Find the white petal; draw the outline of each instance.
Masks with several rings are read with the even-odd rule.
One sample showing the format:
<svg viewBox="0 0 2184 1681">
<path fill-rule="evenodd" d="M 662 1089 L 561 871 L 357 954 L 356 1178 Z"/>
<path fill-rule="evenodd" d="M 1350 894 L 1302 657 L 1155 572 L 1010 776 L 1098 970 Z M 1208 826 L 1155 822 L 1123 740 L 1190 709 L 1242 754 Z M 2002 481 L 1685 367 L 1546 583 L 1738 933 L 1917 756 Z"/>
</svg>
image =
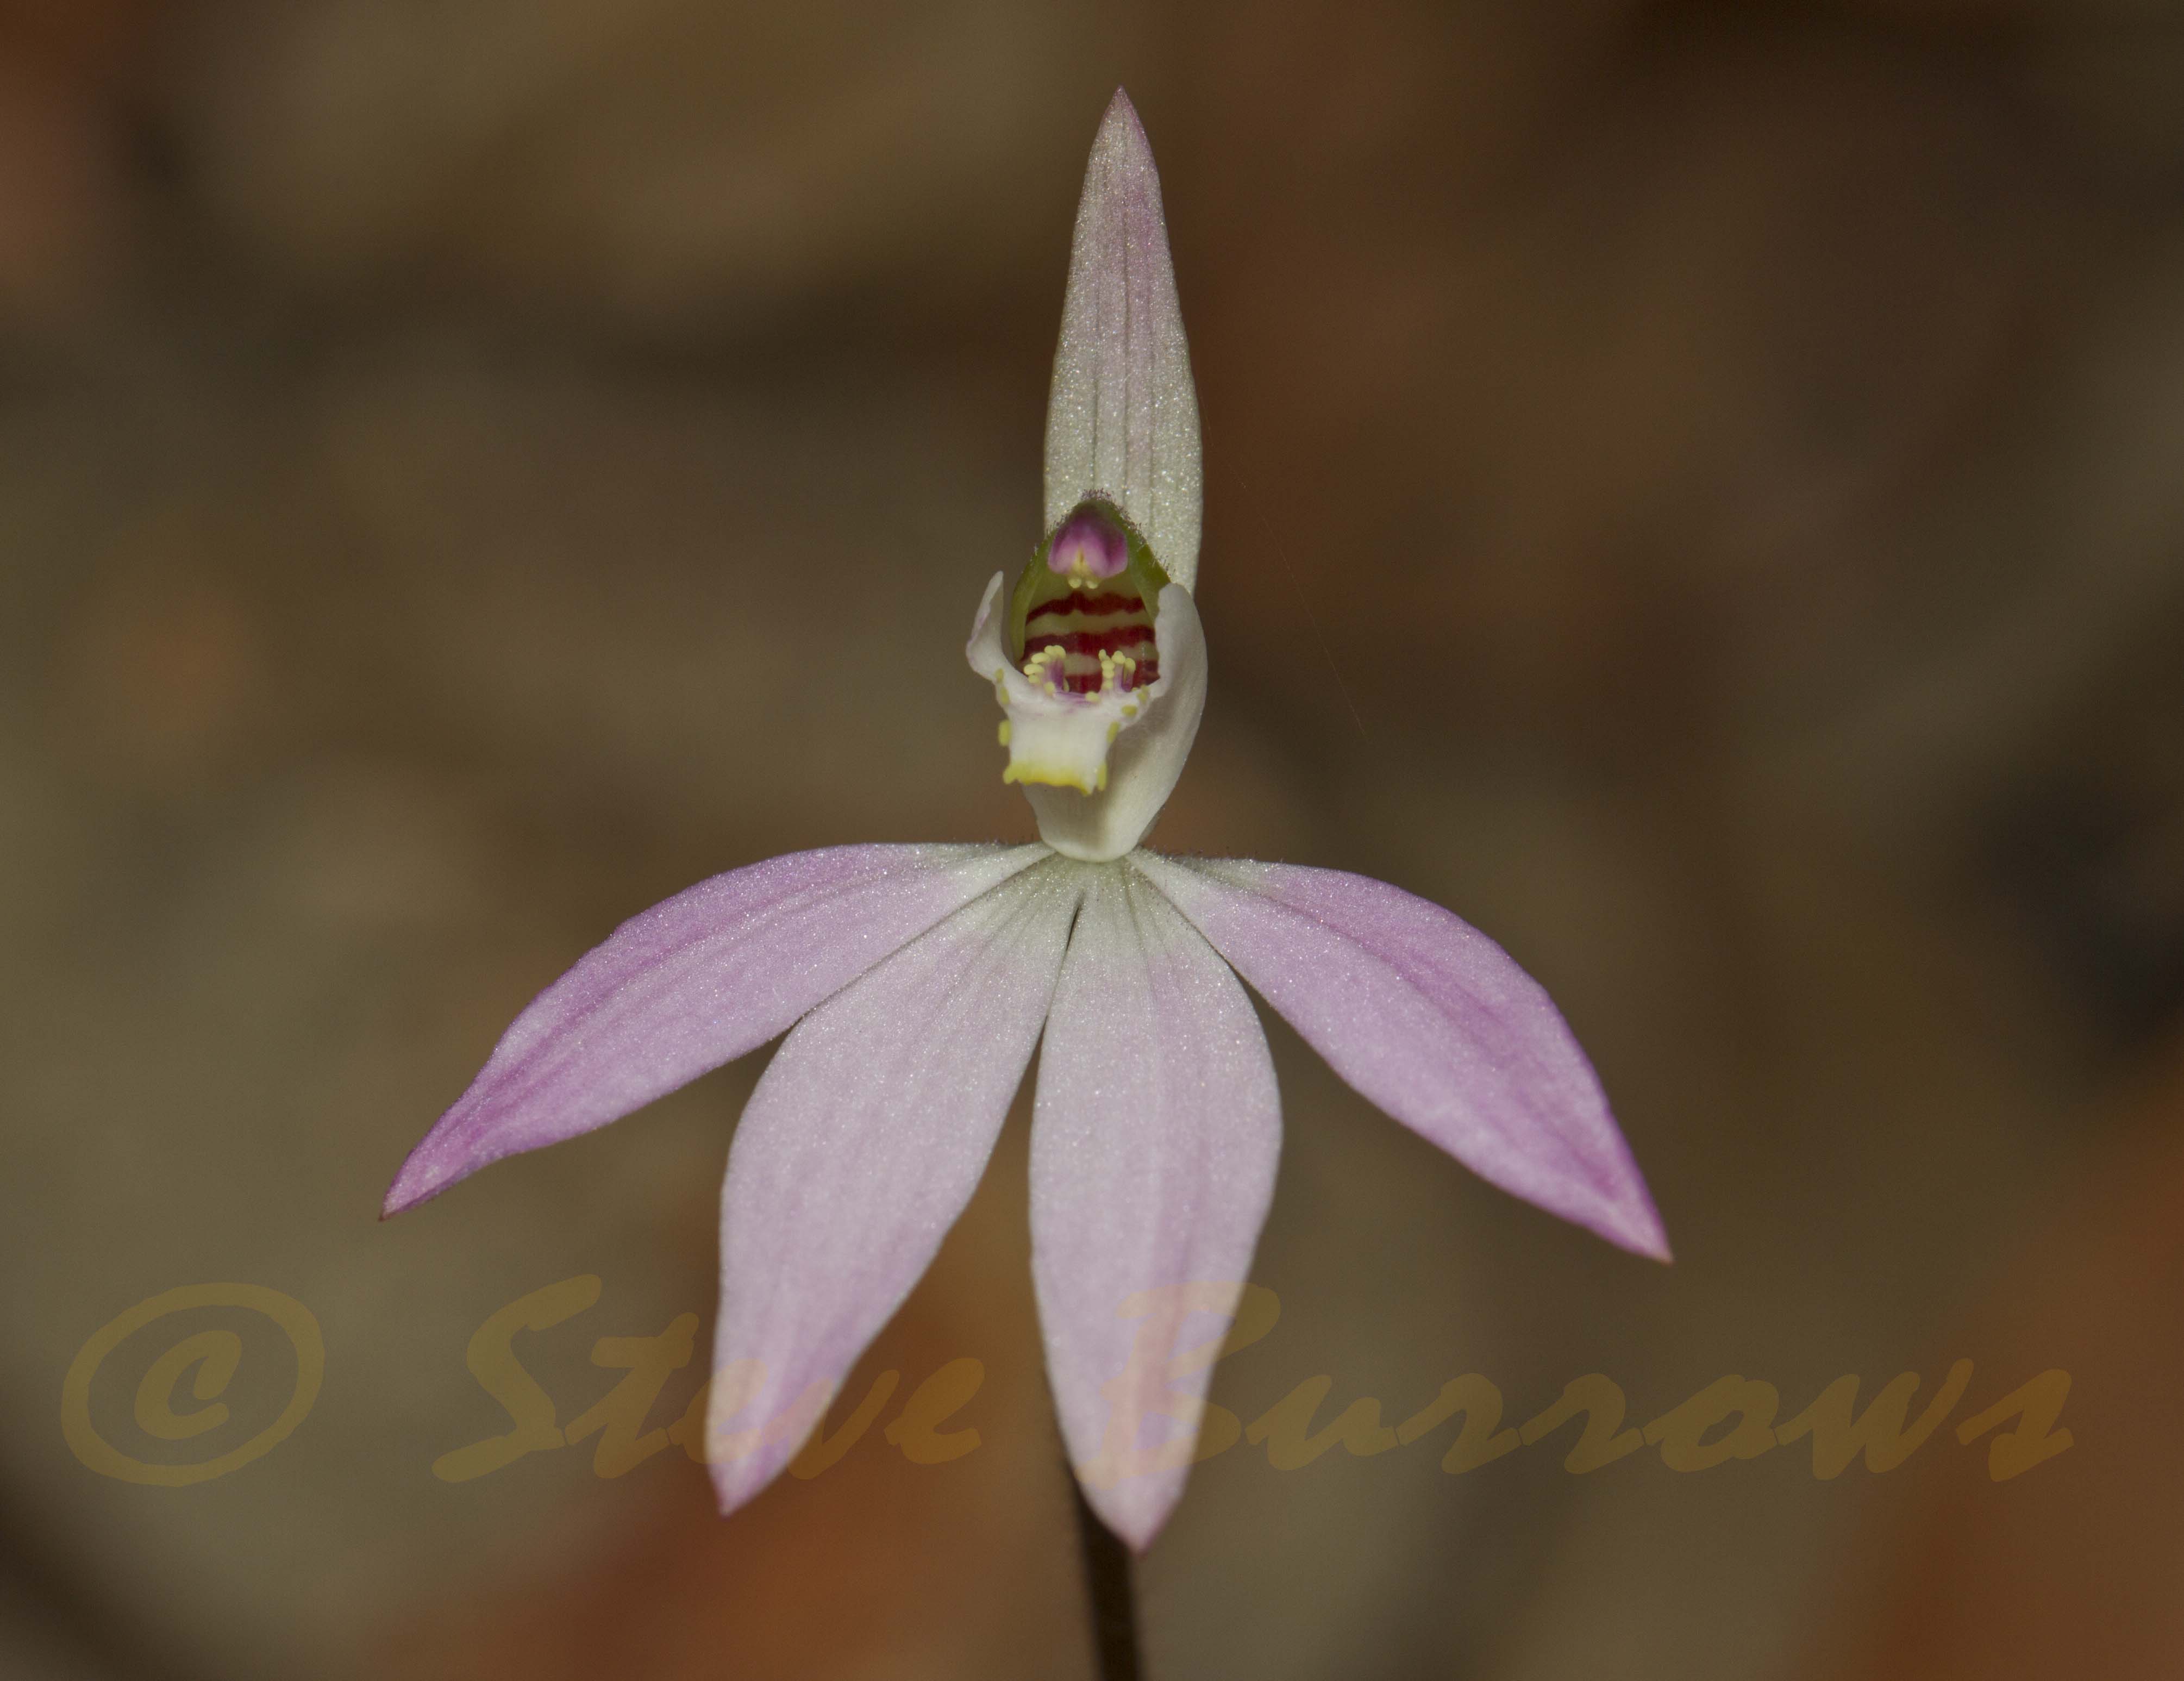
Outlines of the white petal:
<svg viewBox="0 0 2184 1681">
<path fill-rule="evenodd" d="M 707 1443 L 723 1511 L 751 1499 L 794 1455 L 853 1363 L 909 1293 L 977 1185 L 1043 1023 L 1081 887 L 1078 869 L 1051 859 L 1006 881 L 913 941 L 803 1020 L 784 1043 L 755 1091 L 731 1148 L 722 1212 L 722 1293 Z"/>
<path fill-rule="evenodd" d="M 1189 589 L 1195 584 L 1201 530 L 1201 471 L 1198 411 L 1153 159 L 1141 125 L 1126 95 L 1118 90 L 1106 112 L 1092 149 L 1079 207 L 1050 399 L 1045 447 L 1045 525 L 1052 532 L 1085 497 L 1099 493 L 1112 500 L 1139 530 L 1170 578 Z"/>
<path fill-rule="evenodd" d="M 1066 1441 L 1095 1511 L 1134 1547 L 1147 1546 L 1181 1493 L 1212 1362 L 1174 1377 L 1163 1332 L 1184 1329 L 1183 1346 L 1218 1336 L 1240 1293 L 1271 1198 L 1279 1146 L 1279 1098 L 1267 1044 L 1251 1003 L 1231 969 L 1157 891 L 1127 864 L 1093 874 L 1057 984 L 1040 1057 L 1031 1160 L 1034 1268 L 1050 1375 Z M 1141 1327 L 1157 1358 L 1131 1360 Z M 1183 1301 L 1201 1316 L 1178 1326 Z"/>
</svg>

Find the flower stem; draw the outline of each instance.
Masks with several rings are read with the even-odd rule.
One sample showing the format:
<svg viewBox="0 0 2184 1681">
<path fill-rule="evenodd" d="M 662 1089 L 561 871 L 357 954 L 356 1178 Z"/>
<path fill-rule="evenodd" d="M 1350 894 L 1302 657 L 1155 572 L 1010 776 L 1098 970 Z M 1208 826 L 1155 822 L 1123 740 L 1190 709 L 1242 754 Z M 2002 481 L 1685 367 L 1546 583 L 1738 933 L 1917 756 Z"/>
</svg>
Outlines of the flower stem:
<svg viewBox="0 0 2184 1681">
<path fill-rule="evenodd" d="M 1139 1645 L 1131 1558 L 1126 1545 L 1105 1526 L 1086 1500 L 1072 1474 L 1071 1481 L 1091 1612 L 1097 1674 L 1102 1681 L 1140 1681 L 1142 1667 Z"/>
</svg>

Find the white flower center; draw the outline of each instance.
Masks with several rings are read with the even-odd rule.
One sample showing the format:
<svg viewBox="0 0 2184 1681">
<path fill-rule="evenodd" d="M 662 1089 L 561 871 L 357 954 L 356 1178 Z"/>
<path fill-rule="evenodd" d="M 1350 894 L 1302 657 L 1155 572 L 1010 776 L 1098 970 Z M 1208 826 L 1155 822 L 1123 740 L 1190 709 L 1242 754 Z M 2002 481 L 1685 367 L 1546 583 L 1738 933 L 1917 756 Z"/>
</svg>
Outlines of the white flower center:
<svg viewBox="0 0 2184 1681">
<path fill-rule="evenodd" d="M 1203 638 L 1188 592 L 1170 580 L 1139 534 L 1109 502 L 1095 496 L 1081 503 L 1033 556 L 1004 605 L 1002 577 L 992 579 L 966 651 L 974 669 L 992 683 L 1006 716 L 998 733 L 1010 756 L 1002 779 L 1022 786 L 1039 818 L 1043 839 L 1067 856 L 1094 861 L 1119 856 L 1134 846 L 1167 797 L 1196 729 L 1205 690 Z"/>
</svg>

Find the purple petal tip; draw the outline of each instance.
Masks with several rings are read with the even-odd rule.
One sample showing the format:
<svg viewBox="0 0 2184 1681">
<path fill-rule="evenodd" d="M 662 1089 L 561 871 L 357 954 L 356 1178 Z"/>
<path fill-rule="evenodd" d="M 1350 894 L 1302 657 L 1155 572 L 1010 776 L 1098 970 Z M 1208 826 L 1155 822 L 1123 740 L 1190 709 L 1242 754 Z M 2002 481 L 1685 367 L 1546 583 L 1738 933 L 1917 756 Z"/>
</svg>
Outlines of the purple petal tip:
<svg viewBox="0 0 2184 1681">
<path fill-rule="evenodd" d="M 391 1185 L 384 1198 L 379 1218 L 383 1221 L 408 1210 L 434 1194 L 432 1191 L 420 1188 L 410 1182 L 411 1176 L 405 1169 Z"/>
<path fill-rule="evenodd" d="M 1667 1265 L 1673 1263 L 1674 1257 L 1658 1215 L 1648 1208 L 1645 1221 L 1625 1232 L 1604 1232 L 1601 1234 L 1632 1254 Z"/>
<path fill-rule="evenodd" d="M 383 1221 L 432 1198 L 465 1178 L 478 1163 L 455 1162 L 452 1170 L 433 1146 L 441 1129 L 437 1127 L 407 1156 L 385 1196 L 380 1217 Z"/>
<path fill-rule="evenodd" d="M 1591 1209 L 1546 1207 L 1624 1251 L 1665 1264 L 1674 1261 L 1663 1221 L 1627 1148 L 1618 1148 L 1612 1153 L 1610 1164 L 1615 1185 L 1595 1195 Z"/>
</svg>

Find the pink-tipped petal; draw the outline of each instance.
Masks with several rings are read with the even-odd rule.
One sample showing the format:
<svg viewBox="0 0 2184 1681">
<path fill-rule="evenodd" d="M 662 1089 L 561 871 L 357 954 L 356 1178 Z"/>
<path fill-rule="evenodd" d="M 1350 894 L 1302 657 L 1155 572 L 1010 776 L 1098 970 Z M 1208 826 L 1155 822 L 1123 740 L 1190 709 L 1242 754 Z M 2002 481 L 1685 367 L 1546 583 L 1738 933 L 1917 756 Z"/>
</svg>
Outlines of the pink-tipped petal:
<svg viewBox="0 0 2184 1681">
<path fill-rule="evenodd" d="M 1061 969 L 1041 1052 L 1031 1154 L 1031 1215 L 1034 1277 L 1051 1381 L 1066 1443 L 1094 1510 L 1134 1549 L 1148 1547 L 1182 1493 L 1211 1371 L 1211 1357 L 1186 1358 L 1194 1345 L 1218 1339 L 1234 1310 L 1270 1202 L 1279 1148 L 1279 1103 L 1268 1047 L 1249 998 L 1228 966 L 1161 895 L 1126 867 L 1093 877 Z"/>
<path fill-rule="evenodd" d="M 627 921 L 534 1000 L 507 1030 L 475 1081 L 406 1159 L 385 1201 L 390 1215 L 424 1200 L 493 1159 L 565 1140 L 618 1118 L 783 1033 L 806 1012 L 944 918 L 1049 855 L 1045 846 L 855 846 L 788 855 L 712 878 Z"/>
<path fill-rule="evenodd" d="M 1011 880 L 921 936 L 805 1019 L 788 1038 L 755 1091 L 732 1146 L 722 1200 L 722 1288 L 706 1445 L 722 1511 L 733 1511 L 758 1493 L 794 1455 L 855 1360 L 908 1295 L 974 1190 L 1039 1034 L 1080 891 L 1075 867 L 1054 860 Z"/>
<path fill-rule="evenodd" d="M 1178 860 L 1139 853 L 1134 861 L 1236 969 L 1360 1093 L 1495 1184 L 1641 1254 L 1669 1258 L 1662 1222 L 1587 1060 L 1546 992 L 1491 941 L 1438 906 L 1377 880 L 1341 872 L 1250 862 Z"/>
<path fill-rule="evenodd" d="M 1045 444 L 1045 523 L 1051 531 L 1089 495 L 1110 498 L 1137 528 L 1172 580 L 1189 589 L 1195 584 L 1200 540 L 1202 488 L 1199 416 L 1162 210 L 1159 180 L 1145 134 L 1126 95 L 1117 90 L 1095 137 L 1079 205 L 1050 399 Z"/>
</svg>

